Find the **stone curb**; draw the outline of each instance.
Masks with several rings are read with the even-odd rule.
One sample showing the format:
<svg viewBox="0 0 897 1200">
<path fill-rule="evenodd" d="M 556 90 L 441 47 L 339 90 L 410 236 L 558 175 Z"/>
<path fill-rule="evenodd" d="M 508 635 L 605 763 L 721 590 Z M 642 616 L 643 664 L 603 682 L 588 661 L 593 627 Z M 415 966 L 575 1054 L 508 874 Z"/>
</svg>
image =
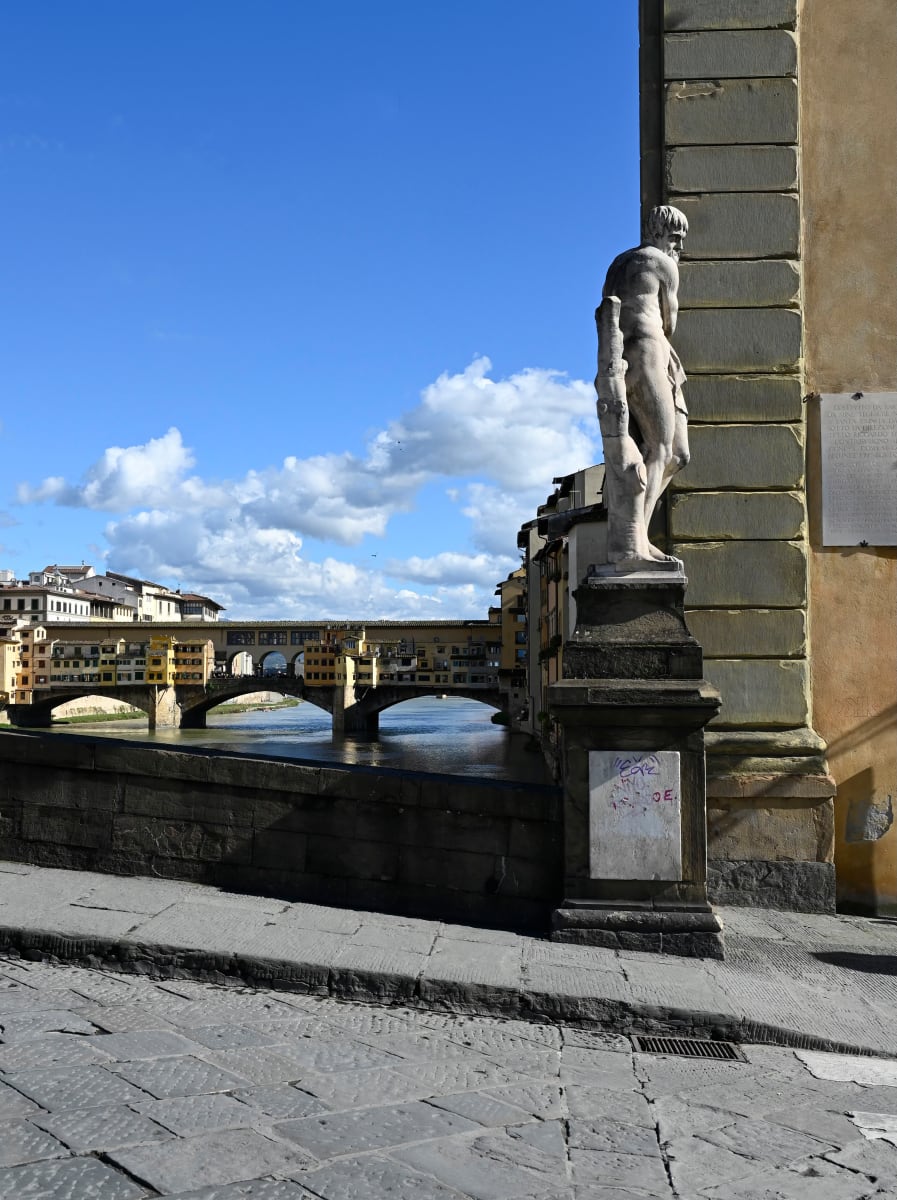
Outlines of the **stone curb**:
<svg viewBox="0 0 897 1200">
<path fill-rule="evenodd" d="M 224 955 L 204 950 L 112 938 L 70 936 L 49 930 L 0 925 L 0 953 L 10 953 L 31 961 L 48 960 L 163 979 L 187 978 L 225 986 L 246 986 L 332 997 L 338 1000 L 390 1004 L 467 1014 L 495 1016 L 537 1022 L 555 1022 L 628 1034 L 672 1035 L 893 1059 L 897 1056 L 876 1048 L 810 1035 L 779 1025 L 753 1021 L 733 1015 L 625 1001 L 596 995 L 574 995 L 401 974 L 237 954 Z"/>
</svg>

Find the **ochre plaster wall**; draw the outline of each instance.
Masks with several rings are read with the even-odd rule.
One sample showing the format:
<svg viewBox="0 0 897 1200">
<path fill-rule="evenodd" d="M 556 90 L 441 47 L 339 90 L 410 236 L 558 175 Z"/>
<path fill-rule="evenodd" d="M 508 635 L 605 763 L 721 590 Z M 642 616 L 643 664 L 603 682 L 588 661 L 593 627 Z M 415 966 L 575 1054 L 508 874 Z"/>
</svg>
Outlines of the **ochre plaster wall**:
<svg viewBox="0 0 897 1200">
<path fill-rule="evenodd" d="M 891 0 L 803 0 L 800 21 L 801 83 L 801 147 L 806 385 L 810 393 L 897 391 L 897 13 Z M 829 744 L 829 767 L 837 782 L 835 857 L 840 901 L 885 911 L 897 909 L 897 829 L 893 826 L 877 840 L 855 840 L 887 824 L 888 803 L 897 803 L 897 549 L 823 549 L 821 545 L 821 495 L 818 403 L 808 402 L 808 501 L 810 528 L 810 637 L 814 726 Z"/>
</svg>

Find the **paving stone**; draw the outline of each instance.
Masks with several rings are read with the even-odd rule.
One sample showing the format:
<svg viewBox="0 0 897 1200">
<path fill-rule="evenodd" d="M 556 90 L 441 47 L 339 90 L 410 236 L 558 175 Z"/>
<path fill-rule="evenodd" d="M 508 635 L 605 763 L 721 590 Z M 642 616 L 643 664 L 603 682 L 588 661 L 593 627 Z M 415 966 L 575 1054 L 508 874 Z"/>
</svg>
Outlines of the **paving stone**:
<svg viewBox="0 0 897 1200">
<path fill-rule="evenodd" d="M 109 1158 L 128 1172 L 164 1194 L 194 1189 L 203 1186 L 249 1180 L 276 1172 L 280 1174 L 302 1170 L 310 1164 L 309 1158 L 252 1130 L 230 1130 L 191 1138 L 179 1138 L 163 1143 L 109 1152 Z"/>
<path fill-rule="evenodd" d="M 277 1135 L 296 1143 L 320 1159 L 368 1150 L 399 1146 L 408 1143 L 478 1129 L 477 1123 L 455 1114 L 439 1110 L 420 1102 L 411 1102 L 407 1104 L 345 1112 L 281 1123 L 274 1127 Z"/>
<path fill-rule="evenodd" d="M 632 1055 L 632 1046 L 628 1038 L 622 1035 L 607 1032 L 572 1028 L 564 1030 L 563 1046 L 576 1046 L 588 1049 L 596 1049 Z"/>
<path fill-rule="evenodd" d="M 26 1011 L 18 1012 L 12 1015 L 3 1014 L 1 1021 L 4 1042 L 12 1042 L 36 1036 L 42 1033 L 54 1032 L 91 1035 L 97 1032 L 96 1026 L 85 1016 L 70 1010 L 48 1008 L 34 1012 Z"/>
<path fill-rule="evenodd" d="M 345 1159 L 297 1177 L 318 1196 L 330 1200 L 373 1200 L 380 1197 L 387 1197 L 391 1200 L 460 1200 L 459 1193 L 434 1179 L 420 1174 L 407 1165 L 372 1155 Z"/>
<path fill-rule="evenodd" d="M 330 1041 L 307 1038 L 300 1040 L 267 1047 L 208 1052 L 206 1058 L 227 1070 L 232 1070 L 242 1075 L 248 1081 L 261 1084 L 300 1080 L 304 1074 L 348 1071 L 374 1067 L 391 1067 L 403 1061 L 385 1052 L 346 1040 Z"/>
<path fill-rule="evenodd" d="M 36 1200 L 136 1200 L 149 1194 L 146 1188 L 107 1165 L 92 1158 L 74 1158 L 65 1160 L 53 1160 L 0 1170 L 0 1196 L 7 1200 L 17 1200 L 32 1197 Z"/>
<path fill-rule="evenodd" d="M 862 1134 L 852 1120 L 840 1112 L 830 1111 L 821 1106 L 825 1101 L 820 1097 L 820 1106 L 807 1106 L 800 1108 L 789 1108 L 765 1113 L 765 1121 L 809 1134 L 837 1147 L 843 1147 Z"/>
<path fill-rule="evenodd" d="M 261 1179 L 252 1181 L 206 1187 L 186 1193 L 179 1193 L 178 1200 L 311 1200 L 309 1193 L 298 1184 L 282 1180 Z"/>
<path fill-rule="evenodd" d="M 452 1040 L 429 1030 L 362 1035 L 359 1039 L 364 1045 L 409 1062 L 454 1059 L 473 1061 L 490 1052 L 478 1046 L 474 1047 L 463 1038 Z M 539 1048 L 532 1043 L 521 1043 L 530 1049 L 538 1052 Z"/>
<path fill-rule="evenodd" d="M 144 1098 L 146 1094 L 126 1080 L 115 1075 L 98 1066 L 88 1064 L 83 1066 L 22 1072 L 9 1077 L 10 1084 L 46 1109 L 54 1112 L 66 1109 L 80 1109 L 118 1103 L 126 1103 Z"/>
<path fill-rule="evenodd" d="M 597 1085 L 571 1085 L 565 1088 L 566 1099 L 571 1117 L 586 1121 L 608 1117 L 623 1123 L 654 1129 L 655 1118 L 647 1097 L 640 1092 L 612 1091 Z M 727 1114 L 727 1119 L 731 1119 L 731 1114 Z"/>
<path fill-rule="evenodd" d="M 327 1106 L 310 1093 L 288 1085 L 274 1087 L 258 1087 L 233 1093 L 234 1097 L 261 1115 L 269 1116 L 280 1120 L 314 1115 L 327 1112 Z"/>
<path fill-rule="evenodd" d="M 822 1154 L 837 1147 L 833 1144 L 809 1135 L 761 1120 L 744 1118 L 714 1131 L 705 1131 L 700 1135 L 703 1140 L 745 1156 L 779 1166 L 783 1166 L 803 1157 Z"/>
<path fill-rule="evenodd" d="M 660 1152 L 655 1129 L 605 1117 L 586 1120 L 572 1118 L 569 1123 L 569 1145 L 577 1149 L 615 1152 L 659 1157 Z"/>
<path fill-rule="evenodd" d="M 754 1171 L 739 1179 L 709 1186 L 700 1192 L 701 1200 L 866 1200 L 874 1195 L 881 1195 L 884 1200 L 888 1193 L 876 1193 L 874 1183 L 867 1177 L 815 1158 L 794 1169 L 773 1167 Z"/>
<path fill-rule="evenodd" d="M 110 1056 L 88 1038 L 78 1035 L 50 1032 L 0 1046 L 0 1072 L 6 1075 L 23 1070 L 53 1066 L 69 1066 L 107 1061 Z"/>
<path fill-rule="evenodd" d="M 489 1062 L 471 1064 L 467 1062 L 454 1060 L 415 1064 L 405 1064 L 400 1060 L 393 1069 L 398 1073 L 412 1079 L 422 1095 L 446 1094 L 458 1091 L 483 1090 L 491 1085 L 508 1084 L 519 1081 L 519 1075 Z"/>
<path fill-rule="evenodd" d="M 153 1030 L 102 1034 L 90 1039 L 89 1044 L 111 1058 L 121 1062 L 167 1057 L 194 1053 L 198 1050 L 197 1044 L 177 1033 Z"/>
<path fill-rule="evenodd" d="M 540 1189 L 540 1174 L 509 1163 L 502 1156 L 494 1157 L 481 1145 L 460 1139 L 437 1141 L 393 1151 L 393 1157 L 467 1196 L 472 1196 L 479 1200 L 502 1200 L 536 1194 Z"/>
<path fill-rule="evenodd" d="M 279 1033 L 266 1032 L 248 1025 L 217 1024 L 207 1026 L 191 1027 L 190 1035 L 194 1042 L 213 1050 L 227 1050 L 272 1045 L 283 1039 Z M 296 1022 L 289 1025 L 295 1036 L 301 1036 L 300 1024 Z"/>
<path fill-rule="evenodd" d="M 860 1141 L 856 1141 L 841 1150 L 829 1152 L 824 1156 L 827 1161 L 851 1171 L 858 1171 L 887 1183 L 893 1183 L 897 1178 L 897 1147 L 882 1139 L 868 1140 L 864 1138 Z"/>
<path fill-rule="evenodd" d="M 213 1064 L 188 1056 L 116 1064 L 109 1066 L 109 1074 L 126 1079 L 142 1090 L 158 1098 L 199 1095 L 204 1093 L 223 1092 L 247 1086 L 251 1081 L 246 1078 L 223 1070 Z"/>
<path fill-rule="evenodd" d="M 486 1094 L 504 1103 L 510 1104 L 521 1109 L 531 1116 L 541 1120 L 548 1120 L 566 1116 L 568 1112 L 564 1092 L 557 1082 L 545 1081 L 540 1082 L 526 1081 L 509 1087 L 489 1088 Z"/>
<path fill-rule="evenodd" d="M 454 1095 L 430 1098 L 427 1102 L 438 1108 L 463 1116 L 484 1126 L 503 1126 L 531 1119 L 531 1115 L 523 1109 L 480 1092 L 465 1092 Z"/>
<path fill-rule="evenodd" d="M 575 1184 L 598 1184 L 624 1186 L 662 1195 L 669 1195 L 668 1179 L 661 1158 L 606 1152 L 572 1149 L 569 1154 L 572 1179 Z"/>
<path fill-rule="evenodd" d="M 418 1081 L 413 1076 L 402 1075 L 388 1069 L 374 1068 L 369 1070 L 302 1074 L 301 1089 L 319 1099 L 329 1108 L 335 1110 L 350 1109 L 369 1105 L 373 1096 L 381 1104 L 422 1098 L 432 1094 L 432 1087 L 425 1081 Z"/>
<path fill-rule="evenodd" d="M 59 1140 L 27 1120 L 13 1120 L 0 1123 L 0 1166 L 7 1167 L 49 1158 L 68 1157 L 69 1151 Z"/>
<path fill-rule="evenodd" d="M 0 1081 L 0 1121 L 10 1120 L 19 1117 L 29 1116 L 41 1112 L 40 1106 L 13 1088 Z"/>
<path fill-rule="evenodd" d="M 147 1117 L 125 1105 L 109 1105 L 85 1110 L 72 1110 L 35 1117 L 35 1123 L 52 1134 L 68 1147 L 76 1152 L 104 1150 L 139 1143 L 170 1138 L 169 1130 L 162 1128 Z"/>
<path fill-rule="evenodd" d="M 175 1097 L 157 1100 L 146 1099 L 139 1108 L 142 1113 L 173 1133 L 188 1137 L 204 1133 L 227 1129 L 244 1128 L 254 1124 L 253 1110 L 227 1094 L 218 1094 Z"/>
<path fill-rule="evenodd" d="M 109 1032 L 109 1033 L 158 1030 L 175 1030 L 174 1022 L 146 1005 L 138 1002 L 108 1006 L 89 1005 L 82 1010 L 80 1014 L 85 1023 L 92 1022 L 92 1027 L 83 1029 L 83 1033 Z"/>
<path fill-rule="evenodd" d="M 897 1087 L 897 1062 L 887 1060 L 809 1051 L 798 1051 L 797 1056 L 814 1076 L 821 1079 L 853 1082 L 868 1086 L 881 1085 Z"/>
<path fill-rule="evenodd" d="M 687 1096 L 659 1096 L 652 1104 L 661 1142 L 667 1143 L 686 1134 L 694 1134 L 709 1130 L 717 1129 L 734 1122 L 739 1114 L 725 1108 L 689 1102 Z"/>
</svg>

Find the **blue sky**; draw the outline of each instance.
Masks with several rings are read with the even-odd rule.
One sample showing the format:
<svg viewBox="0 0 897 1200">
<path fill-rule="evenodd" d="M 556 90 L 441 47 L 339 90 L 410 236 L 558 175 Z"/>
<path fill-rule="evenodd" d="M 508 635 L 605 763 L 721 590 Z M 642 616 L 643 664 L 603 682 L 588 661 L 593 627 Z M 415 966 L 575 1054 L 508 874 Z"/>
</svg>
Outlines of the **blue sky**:
<svg viewBox="0 0 897 1200">
<path fill-rule="evenodd" d="M 232 616 L 483 616 L 496 582 L 516 565 L 515 530 L 551 489 L 552 477 L 601 459 L 594 409 L 594 310 L 609 259 L 638 240 L 637 3 L 584 0 L 458 0 L 457 4 L 290 0 L 49 1 L 6 8 L 0 18 L 0 155 L 5 205 L 0 334 L 0 565 L 22 576 L 51 562 L 87 562 L 215 595 Z"/>
</svg>

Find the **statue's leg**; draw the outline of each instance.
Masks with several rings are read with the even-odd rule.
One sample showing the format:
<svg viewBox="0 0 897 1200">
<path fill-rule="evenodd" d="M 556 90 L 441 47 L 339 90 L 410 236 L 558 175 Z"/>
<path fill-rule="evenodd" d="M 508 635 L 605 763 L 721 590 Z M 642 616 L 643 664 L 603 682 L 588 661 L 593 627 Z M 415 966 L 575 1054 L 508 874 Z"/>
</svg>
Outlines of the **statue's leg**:
<svg viewBox="0 0 897 1200">
<path fill-rule="evenodd" d="M 652 342 L 642 341 L 634 362 L 630 361 L 630 370 L 627 374 L 627 397 L 643 439 L 642 450 L 646 471 L 646 489 L 644 497 L 645 526 L 649 522 L 661 494 L 671 474 L 669 469 L 673 459 L 677 414 L 674 408 L 672 391 L 659 350 Z"/>
</svg>

